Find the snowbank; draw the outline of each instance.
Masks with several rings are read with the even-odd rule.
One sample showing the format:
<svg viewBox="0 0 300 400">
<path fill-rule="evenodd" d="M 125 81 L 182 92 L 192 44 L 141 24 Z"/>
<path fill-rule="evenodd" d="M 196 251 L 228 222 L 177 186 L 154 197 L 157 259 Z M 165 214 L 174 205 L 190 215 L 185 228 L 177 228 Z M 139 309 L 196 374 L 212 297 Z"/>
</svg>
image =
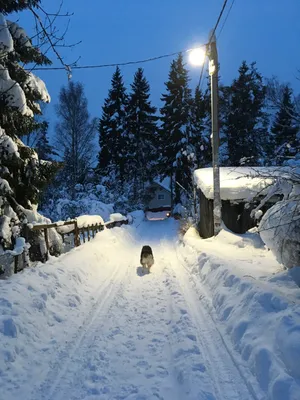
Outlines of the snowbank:
<svg viewBox="0 0 300 400">
<path fill-rule="evenodd" d="M 300 198 L 291 198 L 277 203 L 266 212 L 261 221 L 259 227 L 260 236 L 269 249 L 274 253 L 279 263 L 281 263 L 288 268 L 300 266 Z"/>
<path fill-rule="evenodd" d="M 128 221 L 134 225 L 132 226 L 137 226 L 141 224 L 145 219 L 145 212 L 142 210 L 136 210 L 131 212 L 127 215 Z"/>
<path fill-rule="evenodd" d="M 220 180 L 221 196 L 222 200 L 248 200 L 258 195 L 263 195 L 267 194 L 268 190 L 273 184 L 276 177 L 284 178 L 285 173 L 288 177 L 291 169 L 287 167 L 283 168 L 275 167 L 220 167 Z M 194 180 L 197 187 L 202 191 L 206 198 L 213 199 L 213 168 L 203 168 L 195 171 L 194 174 Z"/>
<path fill-rule="evenodd" d="M 211 315 L 222 323 L 224 345 L 237 350 L 236 361 L 239 365 L 242 357 L 242 365 L 250 369 L 258 381 L 261 388 L 268 396 L 269 400 L 299 400 L 300 386 L 299 362 L 300 358 L 300 316 L 299 312 L 300 298 L 300 291 L 292 277 L 292 271 L 282 272 L 272 253 L 267 251 L 257 234 L 235 235 L 223 230 L 218 237 L 205 240 L 201 239 L 192 227 L 184 237 L 185 246 L 189 247 L 191 251 L 199 254 L 197 262 L 191 266 L 191 276 L 196 276 L 201 281 L 195 280 L 195 285 L 201 285 L 202 299 L 211 310 Z M 230 342 L 225 338 L 229 334 Z M 181 249 L 182 253 L 187 249 Z"/>
</svg>

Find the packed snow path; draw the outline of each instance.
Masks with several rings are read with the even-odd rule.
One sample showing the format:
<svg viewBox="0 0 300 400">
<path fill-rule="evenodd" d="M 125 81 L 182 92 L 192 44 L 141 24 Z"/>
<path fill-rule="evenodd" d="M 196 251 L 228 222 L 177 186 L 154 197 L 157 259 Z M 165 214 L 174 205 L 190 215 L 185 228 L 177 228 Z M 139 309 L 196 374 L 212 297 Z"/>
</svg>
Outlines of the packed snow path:
<svg viewBox="0 0 300 400">
<path fill-rule="evenodd" d="M 185 267 L 186 260 L 178 252 L 176 247 L 177 235 L 175 221 L 166 221 L 144 222 L 135 230 L 128 228 L 125 241 L 112 238 L 111 255 L 106 254 L 106 260 L 99 259 L 99 263 L 104 262 L 112 263 L 106 278 L 101 280 L 91 302 L 85 306 L 81 321 L 72 321 L 64 340 L 58 343 L 54 340 L 53 348 L 45 356 L 45 362 L 39 377 L 33 377 L 34 385 L 30 395 L 21 397 L 32 400 L 126 399 L 131 400 L 162 399 L 167 400 L 182 399 L 205 400 L 244 400 L 261 398 L 254 392 L 251 382 L 251 376 L 241 370 L 232 354 L 225 345 L 219 330 L 210 313 L 205 294 Z M 150 274 L 144 275 L 139 265 L 139 254 L 143 244 L 151 244 L 154 253 L 155 264 Z M 90 251 L 92 247 L 88 245 L 81 247 L 81 252 Z M 101 239 L 97 244 L 100 254 L 101 250 Z M 121 232 L 126 228 L 116 229 Z"/>
</svg>

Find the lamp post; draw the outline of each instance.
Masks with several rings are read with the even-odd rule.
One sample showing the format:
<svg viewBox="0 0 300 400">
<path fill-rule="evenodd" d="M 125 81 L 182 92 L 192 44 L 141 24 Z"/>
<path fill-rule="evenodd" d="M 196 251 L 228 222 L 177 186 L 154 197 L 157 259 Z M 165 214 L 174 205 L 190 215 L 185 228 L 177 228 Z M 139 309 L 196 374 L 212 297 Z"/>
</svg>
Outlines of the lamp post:
<svg viewBox="0 0 300 400">
<path fill-rule="evenodd" d="M 209 45 L 206 52 L 209 59 L 209 74 L 211 78 L 211 110 L 212 132 L 211 138 L 212 148 L 213 179 L 214 190 L 213 209 L 214 231 L 215 236 L 220 232 L 221 226 L 221 209 L 222 207 L 220 189 L 220 178 L 219 155 L 219 126 L 218 103 L 218 57 L 215 34 L 210 37 Z M 201 49 L 195 49 L 191 51 L 190 58 L 191 63 L 195 65 L 200 65 L 204 63 L 205 57 L 205 53 L 201 56 Z"/>
<path fill-rule="evenodd" d="M 220 189 L 220 178 L 219 155 L 219 125 L 218 102 L 218 56 L 216 44 L 216 39 L 214 34 L 210 39 L 210 45 L 208 50 L 209 64 L 209 73 L 211 77 L 211 109 L 212 131 L 212 135 L 211 139 L 212 143 L 212 155 L 213 173 L 214 195 L 214 206 L 213 210 L 214 224 L 214 233 L 215 237 L 220 231 L 221 227 L 221 209 L 222 207 Z"/>
</svg>

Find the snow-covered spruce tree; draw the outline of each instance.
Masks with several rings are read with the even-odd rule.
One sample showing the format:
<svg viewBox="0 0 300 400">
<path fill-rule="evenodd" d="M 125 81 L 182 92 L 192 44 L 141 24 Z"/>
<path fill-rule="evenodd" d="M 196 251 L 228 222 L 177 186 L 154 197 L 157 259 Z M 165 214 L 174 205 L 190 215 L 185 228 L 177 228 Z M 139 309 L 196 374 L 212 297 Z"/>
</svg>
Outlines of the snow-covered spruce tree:
<svg viewBox="0 0 300 400">
<path fill-rule="evenodd" d="M 100 150 L 98 158 L 98 166 L 97 170 L 100 177 L 108 182 L 118 182 L 123 185 L 125 178 L 125 166 L 128 160 L 128 151 L 129 141 L 126 129 L 126 111 L 128 103 L 128 98 L 120 69 L 117 67 L 112 77 L 111 84 L 111 88 L 102 108 L 102 116 L 100 120 L 99 131 L 99 140 Z"/>
<path fill-rule="evenodd" d="M 156 168 L 156 162 L 158 153 L 156 148 L 158 138 L 157 127 L 156 123 L 158 118 L 155 116 L 156 108 L 151 105 L 150 96 L 150 86 L 144 75 L 143 69 L 139 68 L 134 76 L 134 80 L 131 86 L 131 91 L 129 98 L 127 112 L 127 128 L 130 142 L 129 149 L 129 156 L 125 167 L 127 176 L 133 183 L 133 200 L 138 203 L 143 203 L 145 195 L 145 191 L 147 184 L 155 178 L 157 173 Z"/>
<path fill-rule="evenodd" d="M 228 165 L 237 166 L 246 163 L 252 165 L 257 165 L 263 155 L 264 142 L 268 135 L 267 128 L 267 116 L 264 111 L 264 105 L 266 89 L 263 84 L 262 77 L 258 72 L 254 62 L 250 66 L 244 61 L 239 69 L 239 76 L 228 89 L 227 93 L 228 97 L 228 113 L 224 120 L 223 129 L 227 139 L 228 161 Z"/>
<path fill-rule="evenodd" d="M 296 113 L 294 104 L 292 98 L 292 90 L 286 85 L 283 89 L 282 96 L 279 109 L 276 114 L 275 120 L 271 130 L 274 139 L 276 163 L 278 165 L 282 165 L 288 158 L 294 157 L 299 150 L 299 143 L 297 137 L 298 132 L 299 134 L 299 126 L 295 120 Z"/>
<path fill-rule="evenodd" d="M 19 236 L 23 234 L 24 223 L 34 218 L 40 191 L 47 183 L 55 171 L 55 167 L 50 163 L 40 163 L 36 152 L 21 141 L 19 137 L 30 131 L 34 125 L 33 116 L 40 112 L 39 101 L 49 102 L 50 98 L 44 83 L 32 73 L 25 70 L 23 66 L 33 62 L 38 65 L 51 63 L 48 59 L 42 55 L 38 48 L 34 47 L 23 29 L 17 24 L 6 19 L 3 15 L 10 12 L 17 11 L 36 5 L 38 1 L 8 1 L 0 3 L 0 253 L 11 250 L 23 243 Z"/>
<path fill-rule="evenodd" d="M 92 120 L 88 111 L 88 104 L 82 83 L 70 81 L 66 87 L 62 87 L 59 96 L 59 103 L 56 107 L 56 112 L 58 119 L 55 132 L 55 143 L 57 151 L 64 165 L 60 173 L 60 177 L 71 192 L 72 199 L 75 195 L 75 185 L 84 183 L 86 176 L 94 161 L 94 157 L 95 153 L 94 149 L 95 145 L 96 121 Z"/>
<path fill-rule="evenodd" d="M 188 76 L 188 72 L 184 65 L 182 53 L 172 62 L 169 74 L 169 80 L 165 83 L 166 87 L 166 93 L 162 95 L 163 106 L 160 110 L 161 114 L 161 148 L 162 156 L 160 160 L 160 172 L 162 176 L 170 176 L 172 191 L 175 190 L 175 203 L 180 203 L 181 199 L 181 189 L 178 183 L 188 190 L 192 180 L 191 171 L 193 166 L 194 152 L 193 146 L 190 139 L 191 131 L 191 111 L 192 99 L 191 90 L 188 85 L 189 80 Z"/>
<path fill-rule="evenodd" d="M 47 121 L 43 121 L 41 124 L 37 133 L 37 139 L 35 145 L 33 146 L 37 153 L 39 157 L 39 159 L 47 161 L 53 161 L 54 156 L 57 156 L 58 154 L 54 149 L 52 145 L 50 145 L 48 138 L 48 130 L 49 124 Z"/>
<path fill-rule="evenodd" d="M 210 138 L 211 132 L 210 124 L 208 126 L 208 120 L 210 122 L 208 106 L 209 104 L 198 85 L 195 90 L 195 94 L 193 99 L 191 111 L 191 141 L 195 150 L 195 156 L 194 160 L 196 168 L 201 168 L 209 165 L 212 161 L 212 157 L 211 142 Z"/>
</svg>

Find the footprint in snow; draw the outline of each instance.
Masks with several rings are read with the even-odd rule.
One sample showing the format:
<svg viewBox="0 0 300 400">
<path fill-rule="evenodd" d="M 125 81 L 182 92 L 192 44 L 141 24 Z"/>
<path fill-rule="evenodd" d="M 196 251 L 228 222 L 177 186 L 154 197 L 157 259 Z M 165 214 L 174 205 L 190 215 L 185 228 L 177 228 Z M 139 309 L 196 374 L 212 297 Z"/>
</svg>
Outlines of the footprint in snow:
<svg viewBox="0 0 300 400">
<path fill-rule="evenodd" d="M 196 336 L 192 334 L 188 334 L 187 337 L 188 338 L 193 341 L 195 341 L 193 342 L 197 341 Z"/>
<path fill-rule="evenodd" d="M 192 370 L 197 372 L 197 371 L 202 373 L 206 371 L 206 368 L 204 364 L 200 363 L 196 364 L 195 363 L 192 367 Z"/>
<path fill-rule="evenodd" d="M 170 374 L 169 373 L 163 366 L 158 366 L 156 370 L 158 376 L 162 377 L 166 377 Z"/>
</svg>

